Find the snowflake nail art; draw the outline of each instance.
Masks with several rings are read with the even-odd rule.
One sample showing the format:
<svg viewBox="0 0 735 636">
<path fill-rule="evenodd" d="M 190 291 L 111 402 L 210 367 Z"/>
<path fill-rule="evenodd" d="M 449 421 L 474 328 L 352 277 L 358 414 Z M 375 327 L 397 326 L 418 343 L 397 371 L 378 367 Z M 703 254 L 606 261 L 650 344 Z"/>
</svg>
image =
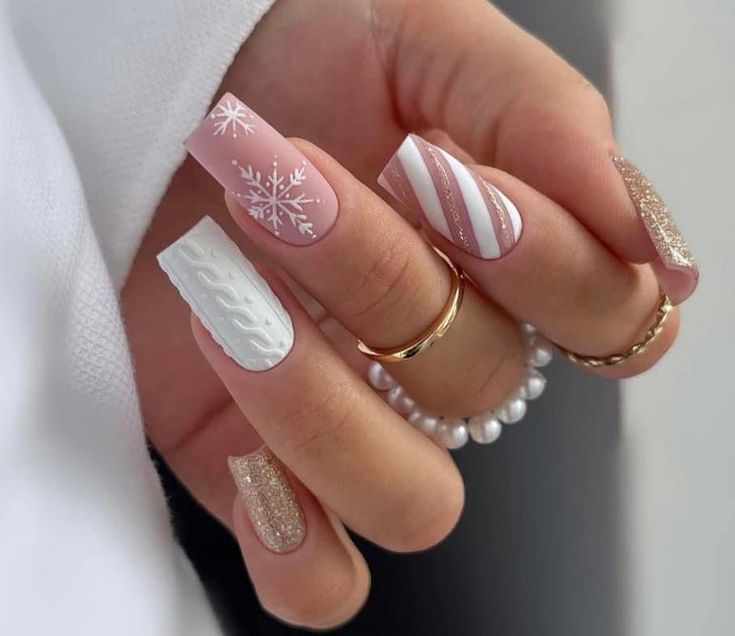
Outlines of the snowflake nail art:
<svg viewBox="0 0 735 636">
<path fill-rule="evenodd" d="M 217 180 L 225 189 L 235 195 L 243 209 L 243 216 L 254 221 L 273 235 L 290 245 L 303 246 L 313 244 L 324 237 L 337 219 L 338 203 L 334 191 L 314 165 L 287 139 L 231 94 L 226 94 L 186 141 L 186 148 Z"/>
<path fill-rule="evenodd" d="M 245 136 L 255 133 L 254 115 L 238 100 L 225 97 L 209 116 L 213 123 L 213 135 L 225 135 L 230 127 L 233 138 L 237 138 L 238 130 L 241 129 Z"/>
<path fill-rule="evenodd" d="M 243 203 L 251 217 L 267 224 L 276 236 L 280 236 L 280 228 L 286 220 L 303 236 L 316 238 L 314 226 L 305 210 L 304 206 L 315 203 L 319 204 L 322 200 L 309 198 L 299 187 L 303 185 L 307 179 L 305 172 L 307 163 L 304 159 L 301 166 L 294 169 L 286 176 L 279 174 L 277 157 L 274 157 L 271 174 L 264 180 L 261 172 L 254 169 L 252 165 L 241 167 L 236 159 L 231 163 L 238 168 L 241 177 L 248 187 L 248 192 L 235 194 Z"/>
</svg>

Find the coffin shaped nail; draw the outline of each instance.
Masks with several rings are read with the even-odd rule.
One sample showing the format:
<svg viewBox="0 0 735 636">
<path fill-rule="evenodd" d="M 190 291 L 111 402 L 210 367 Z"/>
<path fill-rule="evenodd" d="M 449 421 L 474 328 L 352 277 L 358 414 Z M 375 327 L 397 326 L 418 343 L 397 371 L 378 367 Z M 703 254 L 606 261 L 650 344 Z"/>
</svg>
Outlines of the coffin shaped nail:
<svg viewBox="0 0 735 636">
<path fill-rule="evenodd" d="M 274 552 L 281 553 L 292 551 L 302 543 L 306 530 L 303 514 L 287 476 L 281 464 L 268 448 L 264 448 L 244 457 L 232 457 L 228 459 L 229 467 L 256 533 L 265 547 Z"/>
<path fill-rule="evenodd" d="M 294 332 L 290 317 L 266 282 L 219 226 L 209 217 L 205 217 L 193 228 L 158 255 L 158 262 L 189 305 L 227 355 L 247 370 L 262 371 L 272 368 L 287 356 L 293 346 Z"/>
<path fill-rule="evenodd" d="M 213 109 L 185 142 L 188 152 L 227 190 L 233 193 L 250 218 L 281 240 L 294 245 L 308 245 L 317 241 L 327 233 L 337 219 L 338 203 L 333 189 L 319 172 L 295 146 L 233 95 L 228 93 L 224 95 Z"/>
<path fill-rule="evenodd" d="M 639 169 L 624 157 L 615 154 L 611 159 L 622 178 L 631 199 L 659 256 L 661 267 L 655 266 L 662 286 L 675 303 L 679 303 L 692 294 L 698 282 L 699 274 L 698 267 L 685 239 L 679 230 L 668 208 L 652 184 Z"/>
<path fill-rule="evenodd" d="M 510 252 L 519 240 L 522 230 L 522 220 L 517 208 L 499 189 L 486 181 L 447 152 L 416 135 L 409 134 L 379 176 L 380 185 L 405 205 L 422 212 L 429 224 L 443 236 L 468 253 L 483 259 L 498 259 Z"/>
</svg>

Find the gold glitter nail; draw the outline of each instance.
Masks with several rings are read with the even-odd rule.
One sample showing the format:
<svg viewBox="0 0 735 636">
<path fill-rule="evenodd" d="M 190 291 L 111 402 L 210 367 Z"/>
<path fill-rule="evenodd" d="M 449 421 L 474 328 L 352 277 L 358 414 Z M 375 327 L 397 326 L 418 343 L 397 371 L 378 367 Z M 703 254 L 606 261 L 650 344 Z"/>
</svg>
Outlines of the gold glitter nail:
<svg viewBox="0 0 735 636">
<path fill-rule="evenodd" d="M 616 155 L 611 157 L 616 168 L 622 177 L 629 194 L 663 262 L 667 267 L 672 268 L 697 270 L 696 262 L 688 247 L 686 242 L 675 223 L 667 207 L 649 180 L 630 162 L 622 156 Z"/>
<path fill-rule="evenodd" d="M 262 543 L 270 550 L 277 553 L 284 553 L 296 549 L 301 543 L 305 535 L 305 521 L 287 476 L 280 462 L 266 446 L 254 453 L 243 457 L 228 457 L 228 464 L 255 530 Z"/>
</svg>

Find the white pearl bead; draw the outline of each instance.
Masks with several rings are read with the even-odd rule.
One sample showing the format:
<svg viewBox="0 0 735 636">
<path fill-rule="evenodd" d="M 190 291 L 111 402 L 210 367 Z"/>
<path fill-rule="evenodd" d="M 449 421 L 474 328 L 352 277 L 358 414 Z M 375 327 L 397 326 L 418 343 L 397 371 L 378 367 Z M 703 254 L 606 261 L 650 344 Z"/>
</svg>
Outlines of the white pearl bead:
<svg viewBox="0 0 735 636">
<path fill-rule="evenodd" d="M 387 392 L 387 402 L 394 410 L 400 414 L 406 415 L 412 412 L 416 407 L 415 401 L 407 395 L 402 387 L 398 386 L 395 386 Z"/>
<path fill-rule="evenodd" d="M 540 372 L 535 369 L 530 369 L 518 395 L 527 400 L 533 400 L 541 396 L 546 386 L 546 379 Z"/>
<path fill-rule="evenodd" d="M 549 341 L 538 333 L 529 340 L 529 350 L 528 362 L 535 367 L 543 367 L 549 364 L 553 357 L 553 347 Z"/>
<path fill-rule="evenodd" d="M 482 444 L 489 444 L 495 442 L 499 437 L 502 431 L 502 426 L 492 412 L 487 413 L 470 418 L 468 428 L 470 437 L 476 442 Z"/>
<path fill-rule="evenodd" d="M 389 375 L 382 365 L 376 362 L 370 364 L 368 371 L 368 381 L 373 388 L 379 391 L 386 391 L 392 389 L 396 384 L 395 380 Z"/>
<path fill-rule="evenodd" d="M 501 408 L 496 411 L 496 415 L 500 421 L 506 424 L 513 424 L 519 422 L 525 416 L 527 409 L 527 404 L 524 399 L 516 397 L 509 400 Z"/>
<path fill-rule="evenodd" d="M 430 436 L 434 436 L 440 421 L 438 417 L 433 416 L 424 412 L 419 409 L 415 409 L 408 417 L 408 420 L 414 427 L 425 435 Z"/>
<path fill-rule="evenodd" d="M 467 443 L 469 436 L 467 426 L 463 420 L 442 420 L 439 424 L 436 431 L 435 436 L 436 441 L 442 446 L 450 450 L 455 450 L 461 448 Z"/>
<path fill-rule="evenodd" d="M 537 331 L 535 327 L 528 323 L 522 323 L 521 328 L 521 332 L 524 337 L 529 338 L 534 335 Z"/>
</svg>

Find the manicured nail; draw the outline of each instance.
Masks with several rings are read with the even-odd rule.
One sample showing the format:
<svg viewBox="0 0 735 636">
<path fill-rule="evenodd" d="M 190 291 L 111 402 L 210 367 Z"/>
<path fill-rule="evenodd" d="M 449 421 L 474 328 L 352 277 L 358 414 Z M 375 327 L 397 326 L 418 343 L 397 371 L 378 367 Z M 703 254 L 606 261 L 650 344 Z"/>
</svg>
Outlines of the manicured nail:
<svg viewBox="0 0 735 636">
<path fill-rule="evenodd" d="M 280 462 L 267 447 L 243 457 L 228 457 L 229 467 L 257 535 L 266 548 L 278 554 L 294 550 L 302 543 L 306 531 L 304 517 L 288 478 Z"/>
<path fill-rule="evenodd" d="M 662 286 L 676 304 L 684 300 L 695 290 L 699 276 L 698 266 L 686 242 L 666 205 L 650 181 L 630 162 L 622 156 L 616 155 L 611 158 L 622 178 L 632 201 L 658 253 L 662 266 L 669 272 L 658 269 Z"/>
<path fill-rule="evenodd" d="M 510 252 L 519 239 L 522 229 L 521 217 L 515 205 L 498 189 L 483 179 L 447 152 L 411 133 L 385 167 L 378 180 L 381 186 L 402 203 L 421 212 L 433 228 L 464 251 L 484 259 L 498 259 Z"/>
<path fill-rule="evenodd" d="M 308 245 L 317 241 L 327 233 L 337 219 L 338 203 L 333 189 L 315 167 L 284 137 L 230 93 L 223 96 L 211 112 L 184 143 L 187 149 L 225 189 L 232 192 L 250 217 L 275 236 L 292 245 Z"/>
<path fill-rule="evenodd" d="M 204 217 L 197 225 L 158 255 L 158 262 L 185 300 L 227 355 L 247 370 L 262 371 L 272 368 L 287 356 L 293 346 L 294 332 L 290 317 L 266 282 L 219 226 L 209 217 Z"/>
</svg>

